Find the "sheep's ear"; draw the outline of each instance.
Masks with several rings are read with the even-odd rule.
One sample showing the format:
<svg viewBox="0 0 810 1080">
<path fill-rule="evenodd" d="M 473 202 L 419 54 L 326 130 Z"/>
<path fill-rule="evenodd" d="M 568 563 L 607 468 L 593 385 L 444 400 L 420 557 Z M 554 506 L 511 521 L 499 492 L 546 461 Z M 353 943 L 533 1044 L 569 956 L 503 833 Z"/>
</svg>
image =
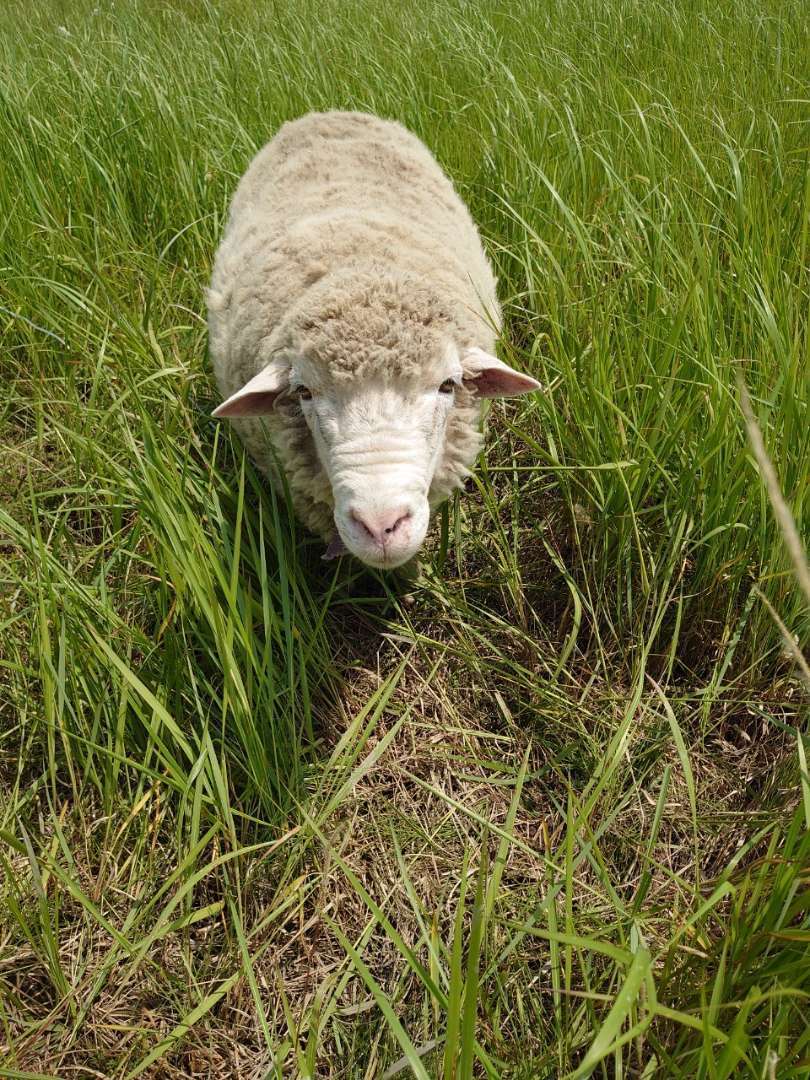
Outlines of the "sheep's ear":
<svg viewBox="0 0 810 1080">
<path fill-rule="evenodd" d="M 278 395 L 287 387 L 289 378 L 289 367 L 282 363 L 271 363 L 215 409 L 212 416 L 220 418 L 254 417 L 268 414 L 272 409 Z"/>
<path fill-rule="evenodd" d="M 476 347 L 466 350 L 461 359 L 465 383 L 482 398 L 494 398 L 515 396 L 543 389 L 542 385 L 529 375 L 516 371 L 492 355 Z"/>
</svg>

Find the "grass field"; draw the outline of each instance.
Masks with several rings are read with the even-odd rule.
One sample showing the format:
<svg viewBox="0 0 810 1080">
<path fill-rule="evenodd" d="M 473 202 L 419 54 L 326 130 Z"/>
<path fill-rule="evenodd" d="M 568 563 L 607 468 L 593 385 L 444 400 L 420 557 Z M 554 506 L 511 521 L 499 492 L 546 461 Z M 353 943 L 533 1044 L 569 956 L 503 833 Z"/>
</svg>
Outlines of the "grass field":
<svg viewBox="0 0 810 1080">
<path fill-rule="evenodd" d="M 765 446 L 800 533 L 810 525 L 810 48 L 810 9 L 800 0 L 426 2 L 115 3 L 6 0 L 0 21 L 0 1077 L 232 1077 L 797 1078 L 810 1076 L 810 744 L 799 659 L 810 633 L 810 611 L 750 445 L 738 383 L 746 383 Z M 202 296 L 232 189 L 252 154 L 287 117 L 326 107 L 362 108 L 403 120 L 434 150 L 474 212 L 498 270 L 507 321 L 503 353 L 541 378 L 549 393 L 493 409 L 488 453 L 468 491 L 436 522 L 413 607 L 402 606 L 385 581 L 344 560 L 334 567 L 267 489 L 213 409 Z"/>
</svg>

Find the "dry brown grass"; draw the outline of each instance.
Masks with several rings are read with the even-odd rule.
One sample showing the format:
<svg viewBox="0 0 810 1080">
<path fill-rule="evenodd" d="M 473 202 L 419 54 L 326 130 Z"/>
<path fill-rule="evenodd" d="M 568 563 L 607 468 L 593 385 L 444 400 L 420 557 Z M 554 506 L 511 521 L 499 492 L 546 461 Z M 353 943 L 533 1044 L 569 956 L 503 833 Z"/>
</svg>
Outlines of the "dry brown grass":
<svg viewBox="0 0 810 1080">
<path fill-rule="evenodd" d="M 403 653 L 403 642 L 379 637 L 370 668 L 368 637 L 343 686 L 343 696 L 324 719 L 321 755 L 326 760 L 352 719 L 406 657 L 404 674 L 362 751 L 372 756 L 405 713 L 406 718 L 388 747 L 302 847 L 299 827 L 270 854 L 248 855 L 204 875 L 188 898 L 190 910 L 221 902 L 238 886 L 239 917 L 251 942 L 253 990 L 245 973 L 237 978 L 210 1013 L 143 1075 L 151 1077 L 263 1077 L 274 1064 L 257 1018 L 256 993 L 274 1046 L 295 1032 L 301 1052 L 328 1005 L 330 1022 L 317 1038 L 317 1076 L 345 1076 L 358 1037 L 370 1062 L 384 1032 L 374 1022 L 374 1001 L 360 978 L 351 974 L 335 926 L 352 942 L 362 939 L 371 913 L 343 868 L 349 867 L 407 943 L 426 961 L 422 927 L 429 926 L 437 941 L 451 941 L 465 851 L 471 877 L 477 873 L 485 824 L 492 856 L 507 820 L 514 780 L 526 753 L 528 767 L 496 910 L 498 922 L 486 946 L 489 961 L 510 943 L 509 924 L 529 918 L 561 864 L 566 831 L 567 774 L 555 763 L 553 733 L 522 730 L 488 681 L 452 659 L 435 675 L 435 648 Z M 114 940 L 82 905 L 62 895 L 59 901 L 58 962 L 72 990 L 67 997 L 57 992 L 40 953 L 14 932 L 0 942 L 0 975 L 14 1068 L 64 1077 L 117 1075 L 174 1030 L 191 982 L 200 998 L 222 985 L 239 967 L 238 947 L 227 910 L 160 936 L 137 962 L 122 954 L 109 963 Z M 694 901 L 695 880 L 705 892 L 775 803 L 788 815 L 796 797 L 791 740 L 764 719 L 765 699 L 745 707 L 722 699 L 713 706 L 704 751 L 690 750 L 701 815 L 696 847 L 687 788 L 674 747 L 660 746 L 672 774 L 652 862 L 644 926 L 649 943 L 663 947 Z M 72 878 L 114 927 L 125 927 L 128 915 L 170 874 L 177 861 L 175 814 L 156 785 L 138 805 L 106 818 L 91 798 L 58 806 L 59 837 L 45 825 L 38 846 L 64 865 L 69 857 Z M 652 692 L 639 703 L 620 789 L 607 792 L 593 819 L 607 814 L 611 826 L 593 844 L 599 863 L 579 866 L 570 903 L 580 933 L 598 932 L 616 917 L 616 896 L 630 904 L 639 883 L 657 793 L 638 767 L 662 733 L 659 703 Z M 383 927 L 367 936 L 362 956 L 376 979 L 418 1027 L 425 992 Z M 527 936 L 498 969 L 499 994 L 507 1001 L 530 990 L 551 1009 L 552 991 L 547 943 Z M 590 686 L 563 695 L 574 726 L 578 712 L 619 718 L 627 701 L 613 686 L 592 680 Z M 518 1016 L 505 1020 L 491 1042 L 509 1059 L 511 1044 L 533 1050 Z M 21 892 L 33 887 L 29 859 L 17 853 L 7 868 Z M 218 840 L 199 852 L 194 865 L 203 867 L 225 850 Z M 48 795 L 42 790 L 30 808 L 33 820 L 47 821 Z M 278 904 L 281 879 L 289 907 L 262 930 L 267 914 Z M 786 727 L 794 720 L 780 698 L 777 708 Z M 45 894 L 56 900 L 57 881 L 45 880 Z M 565 920 L 562 896 L 554 904 L 558 920 Z M 317 800 L 307 813 L 318 820 Z M 440 624 L 427 619 L 432 636 Z"/>
</svg>

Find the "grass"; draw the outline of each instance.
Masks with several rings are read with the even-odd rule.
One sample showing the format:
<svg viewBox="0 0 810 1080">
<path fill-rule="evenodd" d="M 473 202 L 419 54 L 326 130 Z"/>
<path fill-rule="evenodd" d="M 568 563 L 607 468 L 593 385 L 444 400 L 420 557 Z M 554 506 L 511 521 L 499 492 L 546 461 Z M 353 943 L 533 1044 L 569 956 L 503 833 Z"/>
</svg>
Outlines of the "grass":
<svg viewBox="0 0 810 1080">
<path fill-rule="evenodd" d="M 810 1075 L 810 795 L 806 695 L 800 676 L 810 605 L 792 570 L 797 550 L 768 494 L 776 483 L 801 536 L 810 521 L 808 10 L 799 0 L 600 4 L 367 4 L 91 3 L 10 1 L 0 14 L 0 355 L 4 392 L 0 401 L 0 1077 L 573 1077 L 796 1078 Z M 369 109 L 404 120 L 436 153 L 473 209 L 498 269 L 508 321 L 503 350 L 548 385 L 547 395 L 493 410 L 488 452 L 469 491 L 438 520 L 414 607 L 403 607 L 384 581 L 346 562 L 330 567 L 216 421 L 201 297 L 232 189 L 252 154 L 287 117 L 327 106 Z M 747 433 L 740 378 L 774 476 Z"/>
</svg>

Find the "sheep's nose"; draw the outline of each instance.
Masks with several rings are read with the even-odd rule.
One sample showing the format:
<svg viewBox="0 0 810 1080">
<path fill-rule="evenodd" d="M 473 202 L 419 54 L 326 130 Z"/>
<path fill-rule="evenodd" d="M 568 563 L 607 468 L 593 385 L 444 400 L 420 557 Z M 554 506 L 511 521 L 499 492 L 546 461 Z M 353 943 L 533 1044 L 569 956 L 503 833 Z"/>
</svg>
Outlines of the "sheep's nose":
<svg viewBox="0 0 810 1080">
<path fill-rule="evenodd" d="M 393 510 L 386 510 L 382 512 L 375 513 L 354 509 L 350 511 L 351 518 L 363 529 L 370 539 L 383 546 L 389 543 L 396 533 L 411 519 L 412 513 L 402 506 Z"/>
</svg>

